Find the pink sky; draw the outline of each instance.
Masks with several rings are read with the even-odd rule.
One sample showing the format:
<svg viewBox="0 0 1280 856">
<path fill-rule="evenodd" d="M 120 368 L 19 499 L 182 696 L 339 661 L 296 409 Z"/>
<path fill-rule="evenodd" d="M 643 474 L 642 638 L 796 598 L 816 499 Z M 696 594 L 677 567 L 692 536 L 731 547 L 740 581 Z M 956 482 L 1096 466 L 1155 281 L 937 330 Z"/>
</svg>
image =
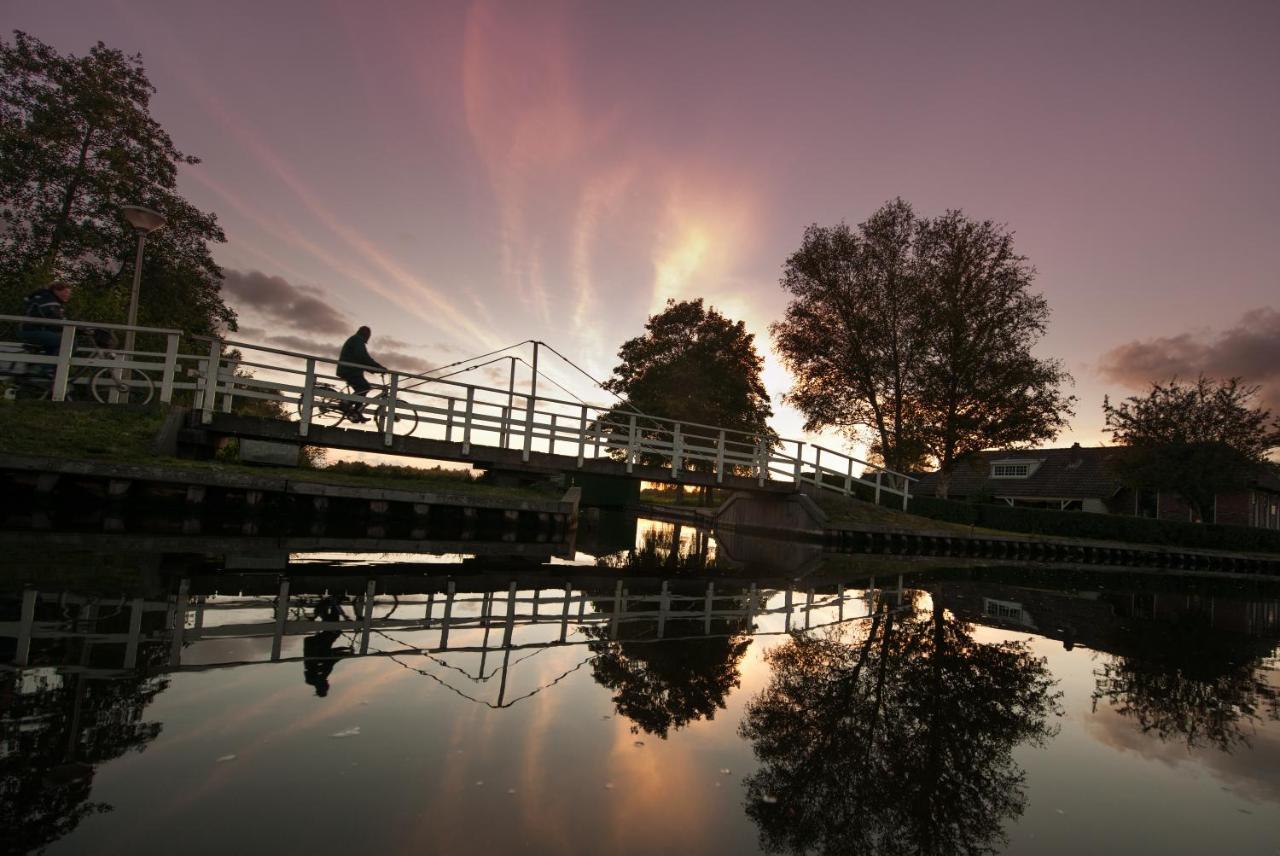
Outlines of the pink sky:
<svg viewBox="0 0 1280 856">
<path fill-rule="evenodd" d="M 181 189 L 197 206 L 217 212 L 230 240 L 214 252 L 233 286 L 257 271 L 331 304 L 342 319 L 371 324 L 378 345 L 437 364 L 531 337 L 546 340 L 599 376 L 608 375 L 616 351 L 668 297 L 701 297 L 747 323 L 763 350 L 786 301 L 777 277 L 808 223 L 859 222 L 884 201 L 902 195 L 926 215 L 953 208 L 1010 225 L 1054 311 L 1040 354 L 1064 359 L 1077 380 L 1078 414 L 1062 443 L 1101 441 L 1101 399 L 1166 371 L 1246 373 L 1280 403 L 1280 49 L 1280 6 L 1273 3 L 853 3 L 258 2 L 7 2 L 4 29 L 22 28 L 64 52 L 84 53 L 96 41 L 142 55 L 158 94 L 152 110 L 180 148 L 205 160 L 182 173 Z M 232 295 L 246 329 L 327 341 L 341 336 L 247 303 Z M 770 353 L 766 378 L 784 435 L 798 436 L 799 416 L 779 404 L 789 380 Z M 553 364 L 553 375 L 585 397 L 604 399 Z"/>
</svg>

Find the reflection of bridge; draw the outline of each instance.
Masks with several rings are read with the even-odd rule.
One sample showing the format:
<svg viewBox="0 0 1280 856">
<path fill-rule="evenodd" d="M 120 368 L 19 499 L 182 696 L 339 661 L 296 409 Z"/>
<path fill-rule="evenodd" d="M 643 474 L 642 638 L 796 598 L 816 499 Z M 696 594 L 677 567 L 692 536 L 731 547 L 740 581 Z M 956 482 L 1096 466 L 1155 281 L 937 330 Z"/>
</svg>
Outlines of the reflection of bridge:
<svg viewBox="0 0 1280 856">
<path fill-rule="evenodd" d="M 336 389 L 342 382 L 334 376 L 337 360 L 242 342 L 186 335 L 176 330 L 123 327 L 82 322 L 49 322 L 63 325 L 62 347 L 56 358 L 19 353 L 5 354 L 18 364 L 53 366 L 52 399 L 63 400 L 84 379 L 105 369 L 133 390 L 156 390 L 160 401 L 190 400 L 204 430 L 215 434 L 470 463 L 478 468 L 538 472 L 581 472 L 648 480 L 788 493 L 804 485 L 880 500 L 885 493 L 908 505 L 910 478 L 843 453 L 806 442 L 641 414 L 625 405 L 605 407 L 538 394 L 538 341 L 534 347 L 528 391 L 515 389 L 514 359 L 507 389 L 458 382 L 439 375 L 391 372 L 370 430 L 321 424 L 324 403 L 364 401 Z M 75 350 L 76 325 L 135 330 L 140 349 L 98 358 Z M 239 403 L 270 402 L 297 420 L 257 418 L 237 414 Z M 0 323 L 21 321 L 13 316 L 0 316 Z"/>
<path fill-rule="evenodd" d="M 61 670 L 109 676 L 130 672 L 142 661 L 161 671 L 199 671 L 269 662 L 297 662 L 353 656 L 480 655 L 479 675 L 472 680 L 485 680 L 485 657 L 501 651 L 504 671 L 499 706 L 505 689 L 505 670 L 513 653 L 604 643 L 620 639 L 660 642 L 742 635 L 766 635 L 813 629 L 866 617 L 867 591 L 838 584 L 805 588 L 762 588 L 755 583 L 694 582 L 590 576 L 549 584 L 490 575 L 479 578 L 382 577 L 369 580 L 349 598 L 341 594 L 341 578 L 309 577 L 280 578 L 273 594 L 215 594 L 220 587 L 261 589 L 271 578 L 245 576 L 182 579 L 175 594 L 163 600 L 90 597 L 26 589 L 15 604 L 18 620 L 0 622 L 0 636 L 14 640 L 11 669 L 55 665 Z M 318 658 L 297 642 L 325 635 L 347 638 L 351 650 Z M 340 620 L 313 620 L 309 615 L 337 608 Z M 898 577 L 895 598 L 901 602 L 902 580 Z M 230 642 L 236 657 L 222 655 Z"/>
</svg>

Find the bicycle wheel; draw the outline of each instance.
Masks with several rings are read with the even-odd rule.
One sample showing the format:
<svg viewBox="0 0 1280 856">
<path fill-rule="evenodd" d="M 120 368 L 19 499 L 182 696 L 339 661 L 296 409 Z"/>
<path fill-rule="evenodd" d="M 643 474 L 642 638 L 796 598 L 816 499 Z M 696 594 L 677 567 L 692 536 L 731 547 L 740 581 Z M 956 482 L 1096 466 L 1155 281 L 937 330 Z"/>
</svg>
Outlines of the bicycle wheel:
<svg viewBox="0 0 1280 856">
<path fill-rule="evenodd" d="M 394 413 L 395 424 L 393 433 L 402 436 L 410 436 L 419 424 L 419 417 L 416 410 L 408 409 L 399 409 Z M 384 424 L 386 409 L 385 403 L 379 403 L 375 412 L 375 424 L 381 429 Z"/>
<path fill-rule="evenodd" d="M 318 384 L 314 387 L 311 420 L 314 423 L 336 426 L 348 417 L 343 407 L 347 403 L 337 398 L 338 392 L 334 387 L 323 384 Z M 299 417 L 303 417 L 304 409 L 303 402 L 300 397 L 297 407 Z"/>
<path fill-rule="evenodd" d="M 149 403 L 155 395 L 154 383 L 149 376 L 140 371 L 125 369 L 103 368 L 94 375 L 90 383 L 90 389 L 94 399 L 100 403 L 112 403 L 112 393 L 114 392 L 118 401 L 144 405 Z"/>
</svg>

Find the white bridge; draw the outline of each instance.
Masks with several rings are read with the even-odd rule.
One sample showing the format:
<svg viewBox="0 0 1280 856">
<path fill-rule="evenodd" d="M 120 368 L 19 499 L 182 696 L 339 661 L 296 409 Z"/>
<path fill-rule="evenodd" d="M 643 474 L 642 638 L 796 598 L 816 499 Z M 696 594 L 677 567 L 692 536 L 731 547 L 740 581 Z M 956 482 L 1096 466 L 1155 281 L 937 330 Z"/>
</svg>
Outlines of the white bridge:
<svg viewBox="0 0 1280 856">
<path fill-rule="evenodd" d="M 528 389 L 516 389 L 514 358 L 507 388 L 462 382 L 435 373 L 388 372 L 386 384 L 366 399 L 351 394 L 336 374 L 339 360 L 233 340 L 184 334 L 179 330 L 42 319 L 39 324 L 62 328 L 57 356 L 30 353 L 15 342 L 0 343 L 0 366 L 20 388 L 56 401 L 91 398 L 108 403 L 174 403 L 189 406 L 204 429 L 220 434 L 471 463 L 478 467 L 549 472 L 581 471 L 656 481 L 794 493 L 806 485 L 879 503 L 886 497 L 907 509 L 913 478 L 818 444 L 643 414 L 624 403 L 602 406 L 538 393 L 539 342 L 535 342 Z M 87 330 L 133 331 L 137 349 L 122 351 L 86 346 L 83 335 Z M 349 425 L 343 408 L 358 405 L 374 418 L 364 425 Z M 8 339 L 26 317 L 0 315 L 0 328 Z M 272 411 L 274 419 L 243 415 L 252 409 Z"/>
</svg>

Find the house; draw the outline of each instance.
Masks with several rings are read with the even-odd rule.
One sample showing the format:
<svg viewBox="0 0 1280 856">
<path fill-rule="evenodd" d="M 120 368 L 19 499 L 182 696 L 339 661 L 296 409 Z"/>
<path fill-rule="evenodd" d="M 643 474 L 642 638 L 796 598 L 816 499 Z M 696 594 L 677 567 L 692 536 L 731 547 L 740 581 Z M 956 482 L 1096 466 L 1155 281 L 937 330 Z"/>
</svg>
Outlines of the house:
<svg viewBox="0 0 1280 856">
<path fill-rule="evenodd" d="M 1169 491 L 1129 488 L 1113 473 L 1110 462 L 1125 451 L 1120 447 L 1083 447 L 1078 444 L 1065 448 L 1016 451 L 983 451 L 957 464 L 950 481 L 948 497 L 957 500 L 1006 503 L 1012 506 L 1141 516 L 1166 520 L 1200 522 L 1193 509 Z M 1270 471 L 1261 471 L 1234 490 L 1217 494 L 1211 522 L 1280 530 L 1280 478 Z M 928 473 L 912 489 L 916 496 L 936 496 L 937 473 Z"/>
</svg>

